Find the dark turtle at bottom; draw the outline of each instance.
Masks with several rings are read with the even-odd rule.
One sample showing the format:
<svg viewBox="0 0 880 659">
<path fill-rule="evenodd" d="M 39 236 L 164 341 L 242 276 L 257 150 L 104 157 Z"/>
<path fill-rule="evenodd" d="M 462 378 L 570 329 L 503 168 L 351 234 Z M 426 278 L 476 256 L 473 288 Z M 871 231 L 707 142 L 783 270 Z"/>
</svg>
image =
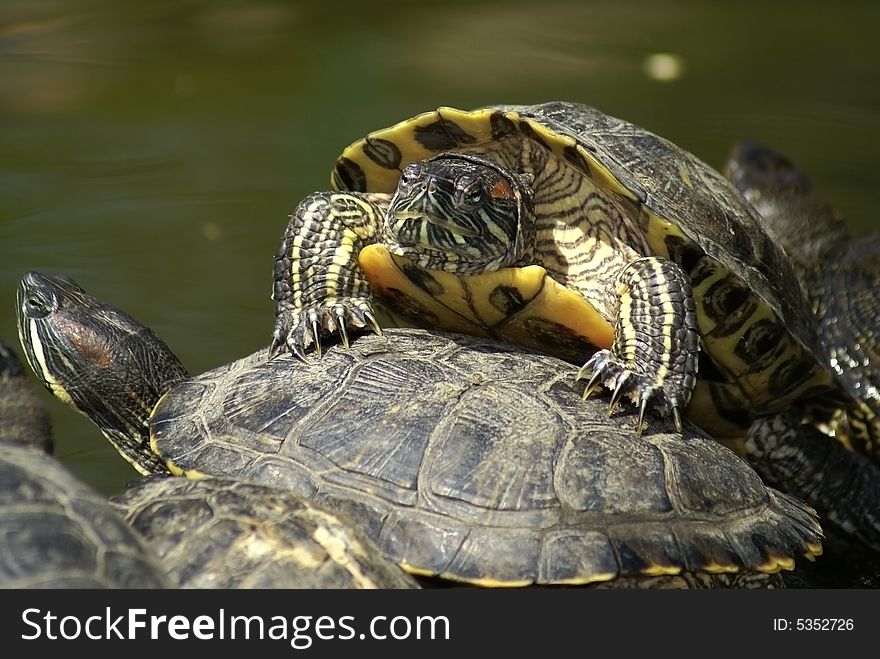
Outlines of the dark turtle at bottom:
<svg viewBox="0 0 880 659">
<path fill-rule="evenodd" d="M 382 555 L 371 541 L 336 515 L 286 491 L 221 479 L 195 481 L 157 476 L 132 481 L 110 504 L 41 449 L 48 446 L 49 421 L 14 351 L 0 341 L 0 491 L 0 587 L 7 588 L 403 588 L 416 586 L 412 579 Z"/>
<path fill-rule="evenodd" d="M 105 499 L 77 479 L 50 456 L 32 448 L 0 444 L 0 588 L 145 588 L 170 587 L 172 583 L 147 543 L 118 516 Z"/>
<path fill-rule="evenodd" d="M 29 273 L 20 286 L 20 332 L 36 373 L 118 442 L 126 427 L 144 431 L 124 438 L 124 452 L 145 472 L 160 464 L 193 478 L 209 475 L 284 488 L 346 516 L 367 533 L 386 555 L 414 574 L 486 586 L 549 584 L 625 586 L 780 586 L 780 571 L 792 569 L 796 557 L 819 555 L 822 536 L 814 511 L 801 501 L 766 487 L 744 461 L 687 423 L 680 433 L 656 432 L 652 425 L 639 437 L 636 412 L 609 421 L 603 401 L 583 400 L 567 362 L 487 339 L 417 330 L 388 330 L 384 337 L 361 336 L 348 349 L 332 348 L 321 358 L 305 364 L 288 355 L 268 361 L 266 349 L 197 377 L 181 380 L 178 367 L 165 374 L 155 365 L 177 362 L 164 343 L 138 323 L 115 309 L 113 323 L 106 323 L 107 307 L 68 280 Z M 101 350 L 82 350 L 82 336 L 92 336 Z M 158 403 L 141 392 L 169 390 Z M 112 428 L 102 427 L 110 419 L 122 420 Z"/>
<path fill-rule="evenodd" d="M 121 494 L 111 498 L 111 502 L 130 525 L 149 540 L 151 546 L 159 555 L 172 581 L 179 586 L 189 588 L 346 588 L 416 588 L 417 584 L 413 579 L 381 554 L 373 542 L 343 518 L 324 508 L 284 490 L 222 478 L 192 480 L 156 475 L 132 481 Z"/>
<path fill-rule="evenodd" d="M 331 349 L 319 365 L 301 366 L 293 359 L 267 361 L 264 351 L 174 387 L 152 416 L 153 446 L 173 470 L 192 476 L 223 474 L 289 488 L 358 520 L 388 555 L 412 572 L 483 585 L 576 584 L 617 581 L 636 586 L 640 578 L 708 572 L 701 578 L 656 579 L 657 583 L 726 584 L 724 574 L 750 570 L 769 573 L 792 566 L 790 557 L 818 552 L 817 529 L 801 503 L 764 487 L 757 475 L 728 450 L 690 428 L 682 440 L 671 432 L 637 436 L 635 413 L 621 424 L 608 421 L 602 401 L 585 402 L 554 359 L 515 350 L 505 352 L 489 341 L 408 330 L 389 330 L 387 338 L 363 337 L 347 351 Z M 280 391 L 283 401 L 265 394 Z"/>
</svg>

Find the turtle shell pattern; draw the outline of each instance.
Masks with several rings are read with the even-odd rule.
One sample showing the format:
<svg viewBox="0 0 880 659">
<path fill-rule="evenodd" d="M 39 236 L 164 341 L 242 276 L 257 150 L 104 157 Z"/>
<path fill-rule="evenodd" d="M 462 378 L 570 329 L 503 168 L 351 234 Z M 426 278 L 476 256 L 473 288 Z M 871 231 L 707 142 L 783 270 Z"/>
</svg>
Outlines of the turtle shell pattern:
<svg viewBox="0 0 880 659">
<path fill-rule="evenodd" d="M 33 448 L 13 445 L 0 445 L 0 588 L 166 588 L 172 586 L 156 556 L 141 537 L 125 523 L 107 501 L 77 479 L 52 457 Z"/>
<path fill-rule="evenodd" d="M 134 481 L 110 500 L 127 522 L 150 542 L 175 584 L 187 588 L 343 588 L 414 588 L 416 583 L 396 565 L 389 561 L 369 539 L 337 516 L 287 491 L 228 479 L 207 479 L 195 480 L 155 475 Z"/>
<path fill-rule="evenodd" d="M 735 573 L 747 570 L 772 573 L 793 566 L 794 556 L 819 554 L 821 534 L 813 511 L 799 501 L 764 486 L 755 473 L 730 451 L 686 424 L 684 435 L 651 432 L 636 436 L 634 413 L 609 423 L 603 402 L 583 399 L 574 382 L 573 366 L 552 357 L 470 336 L 432 334 L 422 330 L 388 329 L 383 337 L 363 336 L 348 349 L 333 347 L 319 359 L 305 364 L 287 355 L 268 361 L 265 350 L 177 385 L 158 404 L 151 421 L 153 449 L 179 474 L 229 477 L 288 489 L 355 520 L 388 556 L 412 572 L 486 585 L 577 584 L 689 572 Z"/>
</svg>

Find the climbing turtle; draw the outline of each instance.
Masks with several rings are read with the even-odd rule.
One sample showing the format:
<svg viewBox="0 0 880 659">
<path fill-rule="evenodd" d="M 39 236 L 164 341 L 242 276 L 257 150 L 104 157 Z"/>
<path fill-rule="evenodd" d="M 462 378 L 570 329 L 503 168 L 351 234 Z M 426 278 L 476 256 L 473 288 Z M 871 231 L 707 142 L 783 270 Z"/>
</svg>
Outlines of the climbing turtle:
<svg viewBox="0 0 880 659">
<path fill-rule="evenodd" d="M 414 574 L 482 585 L 594 584 L 614 586 L 779 586 L 782 570 L 790 569 L 798 556 L 814 557 L 821 551 L 821 532 L 812 510 L 800 501 L 765 486 L 737 455 L 684 422 L 681 433 L 653 432 L 637 436 L 635 414 L 609 422 L 602 402 L 582 399 L 572 375 L 575 368 L 562 360 L 489 339 L 411 329 L 389 329 L 384 337 L 364 336 L 347 349 L 335 345 L 320 359 L 303 363 L 289 354 L 269 360 L 265 349 L 199 376 L 182 380 L 179 363 L 164 343 L 132 318 L 92 298 L 69 280 L 28 273 L 19 288 L 19 331 L 36 374 L 61 398 L 89 416 L 142 473 L 164 468 L 191 477 L 211 476 L 271 485 L 318 502 L 356 522 L 389 557 Z"/>
<path fill-rule="evenodd" d="M 0 342 L 0 473 L 0 588 L 145 588 L 150 587 L 229 588 L 411 588 L 417 584 L 397 566 L 384 557 L 372 541 L 335 514 L 286 490 L 216 478 L 195 481 L 157 476 L 135 480 L 109 502 L 79 480 L 44 450 L 48 445 L 49 419 L 12 348 Z"/>
<path fill-rule="evenodd" d="M 482 333 L 523 343 L 580 362 L 594 352 L 577 377 L 589 377 L 587 391 L 601 383 L 613 390 L 611 405 L 626 396 L 638 405 L 641 428 L 647 408 L 672 414 L 678 428 L 680 409 L 715 437 L 743 437 L 754 416 L 784 411 L 795 399 L 824 392 L 832 377 L 820 361 L 807 300 L 788 258 L 764 230 L 755 211 L 726 179 L 698 159 L 655 134 L 582 104 L 553 102 L 532 106 L 506 105 L 466 111 L 443 107 L 370 134 L 342 151 L 332 175 L 332 191 L 309 195 L 294 210 L 277 253 L 274 268 L 275 325 L 270 354 L 288 350 L 300 356 L 335 331 L 347 345 L 349 328 L 376 326 L 375 302 L 423 327 Z"/>
</svg>

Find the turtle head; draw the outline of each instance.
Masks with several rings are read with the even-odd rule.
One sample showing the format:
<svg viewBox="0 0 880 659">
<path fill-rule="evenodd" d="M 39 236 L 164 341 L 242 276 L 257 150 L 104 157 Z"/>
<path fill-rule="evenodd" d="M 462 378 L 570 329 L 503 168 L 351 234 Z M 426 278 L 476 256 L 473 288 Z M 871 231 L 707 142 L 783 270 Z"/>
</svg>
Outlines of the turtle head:
<svg viewBox="0 0 880 659">
<path fill-rule="evenodd" d="M 167 345 L 147 328 L 123 312 L 90 296 L 75 282 L 69 278 L 30 272 L 22 276 L 17 293 L 17 313 L 19 336 L 28 362 L 37 377 L 53 395 L 91 419 L 126 460 L 143 474 L 165 469 L 150 449 L 148 419 L 159 398 L 174 384 L 189 376 Z"/>
<path fill-rule="evenodd" d="M 392 253 L 409 258 L 422 267 L 461 274 L 473 274 L 497 270 L 515 264 L 521 256 L 528 237 L 523 234 L 531 228 L 532 200 L 529 177 L 509 171 L 497 163 L 483 156 L 457 153 L 444 153 L 426 160 L 414 162 L 404 169 L 386 215 L 384 238 Z"/>
</svg>

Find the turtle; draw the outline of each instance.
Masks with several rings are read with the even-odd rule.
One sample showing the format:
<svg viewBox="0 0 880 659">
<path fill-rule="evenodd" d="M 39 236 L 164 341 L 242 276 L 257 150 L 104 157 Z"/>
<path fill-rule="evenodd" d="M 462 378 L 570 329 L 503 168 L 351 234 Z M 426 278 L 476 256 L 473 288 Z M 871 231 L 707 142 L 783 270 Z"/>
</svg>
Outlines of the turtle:
<svg viewBox="0 0 880 659">
<path fill-rule="evenodd" d="M 109 501 L 77 478 L 49 453 L 51 432 L 47 414 L 17 356 L 7 344 L 0 342 L 0 477 L 0 588 L 415 588 L 417 582 L 386 558 L 365 535 L 335 514 L 285 490 L 219 478 L 191 481 L 159 475 L 133 480 Z"/>
<path fill-rule="evenodd" d="M 169 588 L 173 585 L 158 557 L 150 548 L 148 542 L 131 528 L 104 498 L 72 474 L 51 456 L 33 447 L 0 443 L 0 588 Z"/>
<path fill-rule="evenodd" d="M 284 489 L 337 512 L 363 530 L 389 558 L 422 581 L 500 587 L 539 585 L 591 585 L 603 587 L 749 587 L 782 585 L 797 557 L 813 558 L 821 553 L 822 531 L 811 506 L 767 486 L 740 457 L 684 420 L 681 433 L 662 431 L 638 435 L 636 413 L 609 421 L 600 399 L 583 400 L 571 372 L 577 367 L 554 357 L 493 339 L 414 328 L 388 328 L 382 337 L 365 334 L 350 346 L 333 345 L 320 359 L 303 362 L 291 354 L 268 359 L 269 347 L 200 375 L 180 380 L 180 368 L 161 368 L 178 361 L 164 342 L 129 315 L 94 298 L 69 279 L 29 272 L 18 288 L 20 335 L 37 376 L 59 397 L 90 417 L 113 443 L 128 442 L 119 452 L 144 474 L 161 468 L 188 479 L 225 478 Z"/>
<path fill-rule="evenodd" d="M 411 589 L 419 587 L 416 581 L 380 552 L 374 542 L 346 519 L 328 509 L 285 489 L 219 477 L 189 480 L 162 474 L 152 475 L 131 481 L 122 492 L 111 497 L 110 503 L 130 526 L 148 540 L 173 584 L 181 588 L 388 589 Z"/>
<path fill-rule="evenodd" d="M 877 445 L 880 407 L 878 356 L 880 352 L 878 289 L 880 282 L 880 233 L 854 239 L 840 213 L 816 193 L 809 179 L 788 157 L 762 144 L 744 143 L 734 149 L 725 168 L 729 178 L 761 214 L 769 233 L 787 251 L 809 293 L 826 366 L 837 376 L 838 393 L 825 399 L 804 401 L 787 412 L 785 424 L 769 418 L 757 420 L 743 447 L 745 454 L 764 479 L 810 502 L 829 521 L 875 549 L 880 549 L 880 452 Z"/>
<path fill-rule="evenodd" d="M 835 385 L 821 358 L 807 297 L 790 259 L 766 231 L 757 212 L 727 179 L 695 156 L 647 130 L 583 104 L 555 101 L 536 105 L 496 105 L 468 111 L 443 106 L 366 135 L 341 152 L 331 176 L 331 190 L 309 194 L 297 205 L 282 235 L 273 266 L 275 317 L 269 357 L 290 351 L 304 359 L 310 349 L 321 355 L 321 341 L 333 337 L 348 345 L 350 331 L 380 327 L 376 310 L 383 308 L 417 326 L 483 334 L 522 343 L 583 364 L 575 377 L 588 380 L 585 395 L 602 385 L 611 390 L 610 408 L 624 397 L 637 404 L 642 427 L 647 409 L 671 416 L 678 429 L 681 412 L 717 438 L 743 438 L 755 417 L 783 412 L 796 399 L 823 395 Z"/>
<path fill-rule="evenodd" d="M 817 324 L 822 355 L 848 398 L 833 425 L 840 428 L 838 435 L 853 449 L 872 457 L 875 463 L 880 464 L 880 334 L 878 327 L 880 313 L 880 232 L 853 237 L 842 214 L 816 193 L 809 178 L 784 154 L 761 144 L 743 143 L 734 150 L 727 163 L 726 174 L 759 211 L 770 234 L 790 255 L 799 277 L 806 285 Z"/>
</svg>

